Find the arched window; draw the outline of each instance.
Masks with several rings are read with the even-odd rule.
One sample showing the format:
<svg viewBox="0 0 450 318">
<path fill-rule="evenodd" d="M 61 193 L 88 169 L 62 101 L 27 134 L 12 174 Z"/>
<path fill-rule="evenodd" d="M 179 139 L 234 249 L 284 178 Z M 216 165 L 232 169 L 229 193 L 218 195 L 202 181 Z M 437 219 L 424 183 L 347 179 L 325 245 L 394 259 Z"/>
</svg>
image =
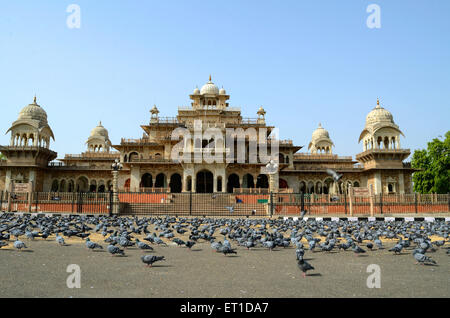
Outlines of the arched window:
<svg viewBox="0 0 450 318">
<path fill-rule="evenodd" d="M 52 183 L 51 192 L 58 192 L 59 186 L 58 180 L 54 180 Z"/>
</svg>

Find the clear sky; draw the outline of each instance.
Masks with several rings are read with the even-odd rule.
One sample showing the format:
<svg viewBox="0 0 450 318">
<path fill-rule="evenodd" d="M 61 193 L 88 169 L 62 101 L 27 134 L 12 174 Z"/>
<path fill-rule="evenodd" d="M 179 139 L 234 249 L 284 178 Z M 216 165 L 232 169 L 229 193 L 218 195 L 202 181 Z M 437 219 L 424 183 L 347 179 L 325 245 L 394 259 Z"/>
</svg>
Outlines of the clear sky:
<svg viewBox="0 0 450 318">
<path fill-rule="evenodd" d="M 353 156 L 363 150 L 357 139 L 364 126 L 366 114 L 375 107 L 378 96 L 382 106 L 392 112 L 395 121 L 406 136 L 401 142 L 403 147 L 412 149 L 426 148 L 426 143 L 450 130 L 450 1 L 391 0 L 387 1 L 283 0 L 272 1 L 256 0 L 103 1 L 82 0 L 12 1 L 0 0 L 0 129 L 5 133 L 23 107 L 32 102 L 35 92 L 39 104 L 45 109 L 56 139 L 51 148 L 62 158 L 66 153 L 79 153 L 86 150 L 85 143 L 91 130 L 101 121 L 108 130 L 113 144 L 120 144 L 120 138 L 140 138 L 143 132 L 140 125 L 149 123 L 151 106 L 156 103 L 162 116 L 175 116 L 178 106 L 190 105 L 189 95 L 197 85 L 201 87 L 211 74 L 214 82 L 230 94 L 230 106 L 241 107 L 243 117 L 255 117 L 260 105 L 267 111 L 266 122 L 280 128 L 280 136 L 306 148 L 319 121 L 328 130 L 335 145 L 334 153 Z M 79 4 L 81 11 L 81 28 L 72 30 L 66 25 L 69 4 Z M 381 28 L 368 29 L 366 21 L 370 14 L 365 9 L 371 4 L 378 4 L 381 10 Z M 0 144 L 9 144 L 10 137 L 1 133 Z"/>
</svg>

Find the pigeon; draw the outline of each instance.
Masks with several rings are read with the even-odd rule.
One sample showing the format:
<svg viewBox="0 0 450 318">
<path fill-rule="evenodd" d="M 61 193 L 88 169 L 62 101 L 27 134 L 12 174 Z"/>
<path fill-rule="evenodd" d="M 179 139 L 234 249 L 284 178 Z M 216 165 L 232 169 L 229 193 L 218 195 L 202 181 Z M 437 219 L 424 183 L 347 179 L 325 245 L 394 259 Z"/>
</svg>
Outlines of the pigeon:
<svg viewBox="0 0 450 318">
<path fill-rule="evenodd" d="M 184 241 L 178 238 L 174 238 L 173 241 L 174 242 L 179 246 L 187 244 L 184 242 Z"/>
<path fill-rule="evenodd" d="M 382 241 L 380 239 L 376 239 L 375 238 L 374 243 L 377 245 L 378 249 L 382 249 L 383 248 Z"/>
<path fill-rule="evenodd" d="M 184 244 L 190 249 L 192 248 L 190 247 L 193 247 L 196 243 L 193 241 L 188 241 Z"/>
<path fill-rule="evenodd" d="M 309 270 L 314 270 L 314 267 L 312 266 L 306 261 L 302 258 L 298 260 L 298 266 L 301 270 L 302 271 L 302 275 L 305 279 L 306 275 L 306 272 Z"/>
<path fill-rule="evenodd" d="M 90 250 L 95 250 L 96 248 L 98 249 L 102 249 L 104 248 L 100 245 L 94 242 L 90 241 L 90 239 L 88 238 L 86 238 L 86 244 L 87 248 L 92 249 Z"/>
<path fill-rule="evenodd" d="M 152 264 L 158 261 L 165 260 L 164 256 L 145 255 L 142 255 L 141 258 L 142 262 L 146 264 L 148 265 L 146 266 L 152 267 Z"/>
<path fill-rule="evenodd" d="M 225 207 L 229 212 L 231 215 L 234 211 L 234 206 L 227 206 Z"/>
<path fill-rule="evenodd" d="M 301 260 L 299 259 L 303 258 L 305 251 L 302 249 L 296 249 L 296 256 L 297 260 Z"/>
<path fill-rule="evenodd" d="M 139 249 L 144 250 L 153 250 L 153 248 L 147 244 L 143 242 L 141 242 L 137 237 L 136 240 L 135 239 L 137 245 Z"/>
<path fill-rule="evenodd" d="M 21 250 L 23 248 L 27 248 L 27 247 L 22 241 L 18 240 L 17 239 L 14 243 L 14 247 L 19 250 Z"/>
<path fill-rule="evenodd" d="M 222 247 L 222 243 L 220 242 L 213 242 L 215 241 L 211 242 L 211 248 L 217 252 L 219 252 L 221 247 Z"/>
<path fill-rule="evenodd" d="M 445 244 L 445 240 L 441 240 L 439 241 L 432 242 L 438 247 L 440 247 L 444 245 Z"/>
<path fill-rule="evenodd" d="M 58 235 L 56 237 L 56 241 L 59 245 L 64 246 L 65 244 L 64 238 L 62 236 Z"/>
<path fill-rule="evenodd" d="M 301 216 L 300 214 L 301 219 L 303 219 L 307 212 L 307 210 L 303 210 L 302 212 L 301 210 Z"/>
<path fill-rule="evenodd" d="M 357 245 L 355 244 L 353 244 L 352 249 L 354 253 L 358 254 L 362 253 L 366 253 L 366 251 Z"/>
<path fill-rule="evenodd" d="M 233 249 L 229 247 L 224 245 L 225 246 L 223 246 L 218 250 L 221 252 L 226 256 L 228 254 L 237 254 L 237 252 Z"/>
<path fill-rule="evenodd" d="M 123 256 L 125 255 L 124 252 L 125 251 L 120 249 L 120 248 L 113 245 L 109 245 L 107 248 L 108 252 L 112 254 L 112 256 L 116 254 L 119 254 Z"/>
<path fill-rule="evenodd" d="M 366 244 L 366 247 L 370 250 L 372 250 L 373 246 L 373 244 L 369 242 Z"/>
<path fill-rule="evenodd" d="M 434 260 L 427 256 L 418 252 L 419 251 L 415 250 L 413 251 L 413 255 L 417 262 L 416 263 L 416 264 L 420 264 L 419 263 L 423 265 L 426 263 L 431 263 L 435 265 L 436 265 L 436 262 Z"/>
<path fill-rule="evenodd" d="M 272 241 L 265 241 L 264 243 L 263 241 L 263 246 L 267 248 L 271 251 L 272 251 L 275 246 L 274 242 Z"/>
<path fill-rule="evenodd" d="M 388 250 L 391 251 L 392 253 L 392 251 L 396 254 L 400 254 L 403 248 L 403 245 L 399 243 L 397 244 L 392 248 Z"/>
<path fill-rule="evenodd" d="M 341 179 L 343 175 L 341 174 L 339 174 L 335 171 L 331 169 L 326 169 L 327 174 L 328 174 L 333 177 L 334 181 L 337 182 Z"/>
</svg>

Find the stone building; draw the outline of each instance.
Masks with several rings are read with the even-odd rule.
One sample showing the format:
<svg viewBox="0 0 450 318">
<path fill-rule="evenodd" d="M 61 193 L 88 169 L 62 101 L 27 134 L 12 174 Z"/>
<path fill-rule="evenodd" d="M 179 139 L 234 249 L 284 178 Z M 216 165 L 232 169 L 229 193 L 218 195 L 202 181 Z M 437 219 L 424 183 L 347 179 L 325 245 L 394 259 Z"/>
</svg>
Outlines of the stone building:
<svg viewBox="0 0 450 318">
<path fill-rule="evenodd" d="M 101 123 L 92 130 L 86 142 L 86 152 L 74 155 L 67 154 L 56 162 L 57 154 L 50 149 L 50 142 L 54 135 L 47 121 L 47 114 L 35 101 L 23 109 L 7 133 L 11 133 L 11 144 L 0 148 L 7 160 L 0 161 L 0 190 L 8 190 L 12 181 L 18 183 L 33 182 L 34 191 L 53 192 L 105 192 L 112 188 L 111 164 L 117 159 L 124 165 L 119 175 L 119 190 L 135 192 L 185 192 L 190 191 L 202 193 L 217 192 L 268 192 L 269 178 L 264 169 L 269 159 L 275 159 L 279 167 L 271 180 L 278 180 L 273 187 L 275 191 L 300 192 L 323 194 L 344 192 L 350 184 L 354 187 L 369 187 L 375 193 L 412 193 L 411 176 L 414 170 L 404 161 L 410 154 L 410 150 L 401 148 L 400 135 L 405 136 L 394 122 L 392 114 L 378 104 L 367 116 L 364 128 L 359 138 L 363 151 L 355 156 L 356 161 L 350 156 L 339 156 L 333 153 L 334 144 L 328 131 L 320 124 L 313 133 L 308 148 L 309 152 L 301 153 L 301 146 L 295 146 L 291 140 L 277 140 L 274 126 L 266 125 L 266 111 L 261 107 L 257 110 L 255 118 L 242 118 L 240 108 L 230 106 L 228 102 L 230 97 L 224 89 L 220 89 L 212 82 L 211 78 L 201 89 L 196 88 L 189 96 L 191 100 L 190 106 L 178 108 L 178 115 L 174 117 L 160 117 L 156 105 L 151 109 L 149 123 L 141 126 L 143 133 L 142 139 L 121 139 L 120 144 L 112 145 L 107 130 Z M 337 185 L 325 171 L 330 168 L 344 175 Z M 230 131 L 241 138 L 228 139 Z"/>
</svg>

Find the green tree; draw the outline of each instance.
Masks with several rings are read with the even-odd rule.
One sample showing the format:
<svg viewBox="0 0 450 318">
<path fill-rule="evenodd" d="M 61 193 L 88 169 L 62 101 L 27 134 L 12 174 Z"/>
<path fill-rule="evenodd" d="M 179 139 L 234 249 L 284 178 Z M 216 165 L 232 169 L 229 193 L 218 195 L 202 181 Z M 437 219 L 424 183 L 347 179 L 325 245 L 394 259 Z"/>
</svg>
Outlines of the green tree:
<svg viewBox="0 0 450 318">
<path fill-rule="evenodd" d="M 450 130 L 445 134 L 445 138 L 443 141 L 435 137 L 430 143 L 429 141 L 427 149 L 417 150 L 414 152 L 411 163 L 413 168 L 421 170 L 413 173 L 414 190 L 415 192 L 424 193 L 450 193 Z"/>
<path fill-rule="evenodd" d="M 0 160 L 6 160 L 6 158 L 0 151 Z"/>
</svg>

